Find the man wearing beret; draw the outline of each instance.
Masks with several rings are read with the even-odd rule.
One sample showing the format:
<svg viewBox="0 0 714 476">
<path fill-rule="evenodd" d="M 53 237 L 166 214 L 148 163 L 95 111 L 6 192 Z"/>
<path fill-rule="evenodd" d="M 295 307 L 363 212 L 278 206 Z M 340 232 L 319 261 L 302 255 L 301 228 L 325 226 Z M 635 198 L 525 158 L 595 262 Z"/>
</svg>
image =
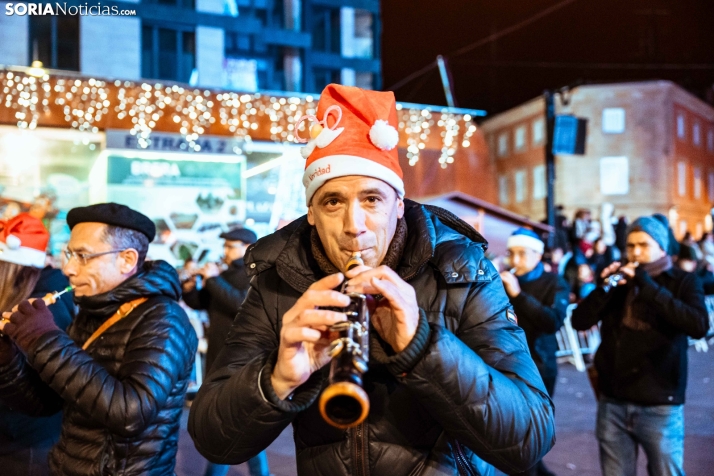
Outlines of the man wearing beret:
<svg viewBox="0 0 714 476">
<path fill-rule="evenodd" d="M 52 474 L 71 476 L 110 474 L 163 476 L 173 474 L 183 401 L 197 346 L 197 339 L 185 313 L 179 305 L 180 285 L 175 269 L 163 261 L 145 262 L 148 246 L 155 234 L 155 225 L 147 217 L 123 205 L 108 203 L 73 209 L 66 215 L 71 234 L 65 253 L 66 261 L 63 270 L 72 284 L 79 313 L 65 333 L 56 326 L 43 300 L 22 302 L 13 313 L 5 312 L 0 327 L 11 339 L 14 350 L 10 359 L 0 364 L 0 399 L 13 409 L 33 415 L 45 415 L 64 410 L 60 439 L 50 453 L 49 461 Z"/>
<path fill-rule="evenodd" d="M 223 262 L 229 267 L 222 273 L 217 263 L 207 262 L 198 273 L 203 279 L 203 284 L 198 290 L 195 278 L 185 282 L 183 299 L 188 306 L 194 309 L 207 310 L 210 324 L 207 332 L 208 346 L 206 360 L 206 370 L 209 372 L 216 356 L 222 348 L 231 325 L 244 299 L 249 287 L 249 280 L 243 260 L 247 248 L 257 240 L 256 234 L 251 230 L 244 228 L 236 228 L 219 235 L 224 241 L 224 248 Z M 269 476 L 267 455 L 262 452 L 248 461 L 249 472 L 251 476 Z M 224 476 L 231 466 L 209 463 L 204 476 Z"/>
<path fill-rule="evenodd" d="M 553 406 L 529 353 L 522 329 L 507 317 L 511 307 L 496 270 L 484 255 L 486 242 L 476 230 L 447 211 L 406 200 L 398 154 L 397 112 L 394 94 L 331 84 L 322 92 L 316 114 L 303 118 L 314 122 L 308 135 L 296 126 L 307 145 L 300 151 L 307 159 L 303 180 L 309 214 L 251 245 L 245 259 L 252 283 L 222 349 L 190 409 L 189 430 L 198 450 L 208 459 L 221 464 L 240 464 L 262 451 L 291 424 L 297 456 L 297 474 L 307 476 L 387 475 L 391 476 L 494 475 L 493 465 L 510 474 L 531 468 L 554 444 Z M 319 395 L 328 383 L 332 325 L 342 327 L 348 316 L 338 310 L 351 302 L 341 291 L 373 295 L 377 305 L 370 317 L 369 367 L 363 377 L 363 391 L 370 400 L 367 418 L 347 429 L 328 425 L 319 411 Z M 346 263 L 359 252 L 364 264 L 346 271 Z"/>
<path fill-rule="evenodd" d="M 596 436 L 599 442 L 601 468 L 604 476 L 627 476 L 636 474 L 638 446 L 642 447 L 647 457 L 649 475 L 659 476 L 684 474 L 684 405 L 687 376 L 688 336 L 697 339 L 705 336 L 708 329 L 708 318 L 702 286 L 697 276 L 673 266 L 667 251 L 669 243 L 668 229 L 657 217 L 643 216 L 633 222 L 628 229 L 626 249 L 628 263 L 621 267 L 617 261 L 602 271 L 601 278 L 606 279 L 615 272 L 624 276 L 614 287 L 608 281 L 588 295 L 573 312 L 572 324 L 575 329 L 586 330 L 600 322 L 602 342 L 595 356 L 599 394 Z"/>
</svg>

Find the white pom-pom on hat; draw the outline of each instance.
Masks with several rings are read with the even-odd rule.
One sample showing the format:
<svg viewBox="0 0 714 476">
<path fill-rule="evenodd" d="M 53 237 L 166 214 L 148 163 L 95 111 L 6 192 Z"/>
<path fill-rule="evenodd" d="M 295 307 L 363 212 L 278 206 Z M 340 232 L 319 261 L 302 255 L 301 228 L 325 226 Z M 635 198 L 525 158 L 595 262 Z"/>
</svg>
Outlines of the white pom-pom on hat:
<svg viewBox="0 0 714 476">
<path fill-rule="evenodd" d="M 370 129 L 369 136 L 371 142 L 379 149 L 387 151 L 391 150 L 397 146 L 399 139 L 399 135 L 397 130 L 385 120 L 378 119 Z"/>
<path fill-rule="evenodd" d="M 6 238 L 6 244 L 8 248 L 12 250 L 16 250 L 20 248 L 22 243 L 21 242 L 20 238 L 14 235 L 8 235 Z"/>
</svg>

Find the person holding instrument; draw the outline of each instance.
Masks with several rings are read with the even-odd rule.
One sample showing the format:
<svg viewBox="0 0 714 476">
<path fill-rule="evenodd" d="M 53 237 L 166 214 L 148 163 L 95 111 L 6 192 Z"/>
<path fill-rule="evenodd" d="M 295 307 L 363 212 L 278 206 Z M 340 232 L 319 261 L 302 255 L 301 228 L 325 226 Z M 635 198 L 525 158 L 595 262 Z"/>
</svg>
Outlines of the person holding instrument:
<svg viewBox="0 0 714 476">
<path fill-rule="evenodd" d="M 331 84 L 321 94 L 316 116 L 306 117 L 312 124 L 302 152 L 307 161 L 303 178 L 309 214 L 251 245 L 245 258 L 252 284 L 209 376 L 200 389 L 190 411 L 188 429 L 199 452 L 214 462 L 232 464 L 244 462 L 266 448 L 291 423 L 297 451 L 297 473 L 304 476 L 363 474 L 383 475 L 494 474 L 493 465 L 510 474 L 531 468 L 554 444 L 554 408 L 527 348 L 523 332 L 509 316 L 510 305 L 496 270 L 484 255 L 486 242 L 477 231 L 445 210 L 406 200 L 397 151 L 398 140 L 396 104 L 392 92 L 378 92 Z M 319 398 L 327 384 L 334 325 L 348 321 L 344 308 L 351 305 L 349 294 L 372 295 L 376 303 L 369 317 L 369 360 L 362 387 L 370 399 L 367 419 L 347 430 L 328 424 L 319 412 Z M 364 264 L 346 271 L 348 261 L 359 251 Z M 306 137 L 300 120 L 296 132 Z"/>
<path fill-rule="evenodd" d="M 155 225 L 149 218 L 123 205 L 108 203 L 72 209 L 66 216 L 71 233 L 65 252 L 64 272 L 73 287 L 79 312 L 66 332 L 58 328 L 44 299 L 21 302 L 13 311 L 4 313 L 0 328 L 12 341 L 13 354 L 0 365 L 0 401 L 14 410 L 32 415 L 50 415 L 62 409 L 63 415 L 60 438 L 49 454 L 50 473 L 64 476 L 82 476 L 110 474 L 164 476 L 173 475 L 181 412 L 197 346 L 195 332 L 178 302 L 180 287 L 177 272 L 166 261 L 145 261 L 149 242 L 154 238 Z"/>
<path fill-rule="evenodd" d="M 622 265 L 617 261 L 602 271 L 603 285 L 589 294 L 572 313 L 572 326 L 578 330 L 586 330 L 600 322 L 602 340 L 595 357 L 598 406 L 596 435 L 599 442 L 601 470 L 604 476 L 636 475 L 638 446 L 642 446 L 647 457 L 649 474 L 655 476 L 684 474 L 684 417 L 683 408 L 686 387 L 688 337 L 700 338 L 706 335 L 709 324 L 702 285 L 697 276 L 674 267 L 667 253 L 669 243 L 668 230 L 657 217 L 643 216 L 634 221 L 628 229 L 626 249 L 628 264 Z"/>
<path fill-rule="evenodd" d="M 60 270 L 45 266 L 46 250 L 50 235 L 40 220 L 22 212 L 8 221 L 0 221 L 0 310 L 9 310 L 24 300 L 30 298 L 42 298 L 48 295 L 58 294 L 70 284 Z M 50 449 L 59 439 L 62 413 L 49 416 L 31 416 L 19 413 L 0 401 L 0 467 L 5 475 L 34 475 L 41 476 L 49 474 L 47 456 Z M 49 308 L 57 327 L 64 330 L 72 322 L 75 312 L 71 293 L 67 292 L 57 298 Z M 16 351 L 10 337 L 4 336 L 0 338 L 0 366 L 5 365 L 14 355 Z"/>
</svg>

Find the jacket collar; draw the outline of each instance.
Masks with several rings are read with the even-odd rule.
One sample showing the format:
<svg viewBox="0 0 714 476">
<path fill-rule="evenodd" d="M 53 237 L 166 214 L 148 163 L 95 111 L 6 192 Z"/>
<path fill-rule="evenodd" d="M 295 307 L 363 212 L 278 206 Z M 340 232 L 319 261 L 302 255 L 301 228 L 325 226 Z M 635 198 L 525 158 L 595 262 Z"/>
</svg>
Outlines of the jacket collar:
<svg viewBox="0 0 714 476">
<path fill-rule="evenodd" d="M 116 312 L 122 304 L 141 297 L 150 297 L 162 295 L 177 301 L 181 295 L 179 278 L 174 268 L 165 261 L 158 260 L 156 261 L 147 261 L 140 272 L 131 277 L 112 290 L 99 295 L 84 297 L 75 296 L 74 300 L 81 310 L 97 316 L 106 317 L 110 316 Z"/>
<path fill-rule="evenodd" d="M 489 263 L 483 256 L 488 243 L 475 229 L 446 210 L 405 199 L 405 215 L 408 231 L 404 253 L 395 271 L 406 281 L 416 276 L 428 262 L 438 269 L 448 283 L 460 283 L 490 280 Z M 252 276 L 274 266 L 282 279 L 299 292 L 305 292 L 310 285 L 321 278 L 323 274 L 312 255 L 310 237 L 311 227 L 304 216 L 275 233 L 259 240 L 248 249 L 245 260 L 248 274 Z"/>
</svg>

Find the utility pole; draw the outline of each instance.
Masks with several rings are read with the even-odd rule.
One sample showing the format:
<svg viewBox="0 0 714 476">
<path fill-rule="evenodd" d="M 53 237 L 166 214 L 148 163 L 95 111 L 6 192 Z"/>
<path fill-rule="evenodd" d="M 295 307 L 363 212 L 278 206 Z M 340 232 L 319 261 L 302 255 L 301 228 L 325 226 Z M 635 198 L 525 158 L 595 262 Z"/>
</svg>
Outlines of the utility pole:
<svg viewBox="0 0 714 476">
<path fill-rule="evenodd" d="M 554 230 L 549 234 L 547 244 L 550 249 L 554 246 L 555 238 L 555 199 L 554 195 L 555 173 L 555 157 L 553 151 L 553 143 L 555 124 L 555 109 L 554 92 L 550 90 L 545 90 L 543 94 L 545 102 L 546 122 L 545 120 L 546 130 L 545 159 L 547 195 L 546 196 L 546 206 L 547 224 Z"/>
</svg>

